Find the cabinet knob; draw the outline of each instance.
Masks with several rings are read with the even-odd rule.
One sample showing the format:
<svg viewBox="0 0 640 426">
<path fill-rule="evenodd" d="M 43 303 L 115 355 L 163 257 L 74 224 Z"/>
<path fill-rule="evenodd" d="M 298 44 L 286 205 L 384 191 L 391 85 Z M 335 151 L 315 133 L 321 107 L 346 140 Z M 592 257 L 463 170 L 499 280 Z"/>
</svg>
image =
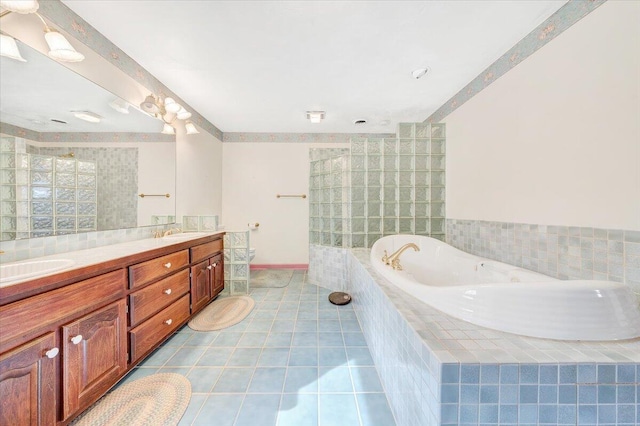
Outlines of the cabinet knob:
<svg viewBox="0 0 640 426">
<path fill-rule="evenodd" d="M 59 352 L 59 348 L 55 347 L 45 352 L 46 357 L 50 359 L 51 359 L 55 358 L 58 354 Z"/>
<path fill-rule="evenodd" d="M 169 295 L 173 292 L 172 291 L 171 289 L 167 289 L 163 291 L 164 294 Z"/>
<path fill-rule="evenodd" d="M 219 266 L 218 265 L 218 262 L 214 262 L 212 266 L 215 267 Z"/>
<path fill-rule="evenodd" d="M 75 345 L 79 344 L 83 339 L 83 336 L 81 335 L 77 335 L 71 338 L 71 342 Z"/>
<path fill-rule="evenodd" d="M 171 268 L 172 265 L 171 262 L 167 262 L 169 263 L 165 263 L 164 266 L 164 267 L 168 269 Z"/>
<path fill-rule="evenodd" d="M 172 323 L 172 319 L 169 319 L 163 322 L 167 325 L 171 325 Z"/>
<path fill-rule="evenodd" d="M 211 265 L 207 266 L 207 269 L 210 270 L 216 265 L 214 264 L 215 265 Z"/>
</svg>

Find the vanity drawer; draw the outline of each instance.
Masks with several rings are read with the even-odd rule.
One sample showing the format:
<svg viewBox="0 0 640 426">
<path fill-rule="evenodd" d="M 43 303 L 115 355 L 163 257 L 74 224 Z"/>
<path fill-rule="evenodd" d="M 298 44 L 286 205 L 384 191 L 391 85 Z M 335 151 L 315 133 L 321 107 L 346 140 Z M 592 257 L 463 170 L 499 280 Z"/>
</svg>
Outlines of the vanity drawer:
<svg viewBox="0 0 640 426">
<path fill-rule="evenodd" d="M 81 316 L 125 295 L 126 285 L 126 270 L 121 269 L 35 296 L 0 307 L 0 318 L 2 318 L 2 330 L 0 334 L 0 350 L 3 352 L 16 344 L 20 344 L 51 330 L 63 323 Z"/>
<path fill-rule="evenodd" d="M 135 362 L 176 329 L 190 316 L 189 295 L 187 294 L 151 318 L 130 331 L 131 357 L 131 363 Z"/>
<path fill-rule="evenodd" d="M 183 269 L 183 270 L 135 292 L 130 295 L 130 325 L 135 326 L 159 310 L 165 307 L 176 300 L 189 291 L 189 269 Z"/>
<path fill-rule="evenodd" d="M 188 265 L 189 263 L 189 254 L 187 249 L 177 252 L 131 266 L 129 268 L 129 280 L 130 288 L 135 288 L 140 287 L 156 279 L 174 272 Z"/>
<path fill-rule="evenodd" d="M 191 249 L 191 263 L 197 262 L 207 258 L 223 250 L 223 239 L 219 239 L 207 243 L 192 247 Z"/>
</svg>

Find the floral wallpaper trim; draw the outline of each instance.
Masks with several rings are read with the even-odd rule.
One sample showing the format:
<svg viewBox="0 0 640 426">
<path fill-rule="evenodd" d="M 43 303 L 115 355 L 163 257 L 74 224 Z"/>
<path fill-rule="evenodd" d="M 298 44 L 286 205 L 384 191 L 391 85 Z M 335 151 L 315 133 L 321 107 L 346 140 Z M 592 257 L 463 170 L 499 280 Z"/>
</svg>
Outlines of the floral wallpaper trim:
<svg viewBox="0 0 640 426">
<path fill-rule="evenodd" d="M 39 13 L 54 22 L 58 27 L 67 32 L 113 64 L 135 80 L 146 87 L 155 94 L 162 94 L 172 97 L 192 113 L 191 121 L 221 141 L 224 133 L 207 120 L 169 89 L 150 73 L 129 56 L 76 14 L 59 0 L 40 1 Z"/>
<path fill-rule="evenodd" d="M 0 122 L 0 133 L 31 140 L 39 142 L 89 142 L 94 143 L 117 142 L 175 142 L 175 136 L 156 133 L 115 132 L 39 132 Z"/>
<path fill-rule="evenodd" d="M 481 73 L 466 86 L 456 94 L 424 121 L 426 123 L 438 123 L 455 110 L 525 59 L 597 8 L 606 2 L 606 0 L 570 0 L 562 7 Z"/>
<path fill-rule="evenodd" d="M 32 130 L 26 129 L 13 125 L 6 123 L 0 122 L 0 133 L 12 136 L 18 137 L 35 141 L 40 141 L 40 133 Z"/>
<path fill-rule="evenodd" d="M 361 133 L 357 134 L 347 133 L 235 133 L 225 132 L 222 142 L 243 142 L 288 143 L 350 143 L 351 139 L 360 137 L 365 138 L 395 138 L 395 133 Z"/>
</svg>

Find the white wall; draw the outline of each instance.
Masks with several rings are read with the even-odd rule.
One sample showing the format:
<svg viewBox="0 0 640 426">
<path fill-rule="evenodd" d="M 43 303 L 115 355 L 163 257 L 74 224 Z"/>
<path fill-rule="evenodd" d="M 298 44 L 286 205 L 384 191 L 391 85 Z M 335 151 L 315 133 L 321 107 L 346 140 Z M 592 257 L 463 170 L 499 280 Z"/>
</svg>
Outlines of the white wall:
<svg viewBox="0 0 640 426">
<path fill-rule="evenodd" d="M 223 147 L 223 222 L 228 230 L 238 229 L 245 230 L 250 222 L 260 222 L 259 229 L 251 232 L 251 246 L 256 248 L 256 257 L 252 263 L 262 265 L 307 264 L 309 260 L 308 243 L 309 199 L 293 198 L 276 198 L 276 194 L 309 194 L 309 149 L 321 147 L 343 147 L 343 144 L 267 143 L 225 143 Z"/>
<path fill-rule="evenodd" d="M 447 217 L 452 218 L 640 230 L 640 2 L 609 1 L 577 23 L 444 119 L 447 126 Z"/>
<path fill-rule="evenodd" d="M 176 137 L 177 166 L 176 181 L 177 204 L 176 213 L 178 222 L 182 222 L 182 215 L 222 215 L 222 142 L 210 134 L 199 128 L 200 134 L 186 135 L 183 128 L 179 128 Z"/>
<path fill-rule="evenodd" d="M 151 224 L 151 215 L 174 215 L 176 211 L 176 144 L 172 142 L 137 143 L 138 153 L 138 188 L 140 193 L 151 194 L 170 194 L 170 198 L 160 197 L 147 197 L 138 199 L 138 226 Z M 122 143 L 114 146 L 124 147 Z"/>
</svg>

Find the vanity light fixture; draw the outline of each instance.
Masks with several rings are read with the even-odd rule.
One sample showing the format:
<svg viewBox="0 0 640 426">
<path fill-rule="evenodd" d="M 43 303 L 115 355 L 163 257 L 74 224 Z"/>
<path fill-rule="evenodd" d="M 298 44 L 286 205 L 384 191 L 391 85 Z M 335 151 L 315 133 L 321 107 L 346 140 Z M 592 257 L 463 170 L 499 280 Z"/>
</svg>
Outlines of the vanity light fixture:
<svg viewBox="0 0 640 426">
<path fill-rule="evenodd" d="M 90 111 L 71 111 L 74 115 L 77 118 L 88 122 L 95 123 L 99 123 L 103 117 L 97 114 Z"/>
<path fill-rule="evenodd" d="M 164 104 L 165 110 L 169 113 L 178 113 L 183 107 L 179 104 L 172 98 L 167 96 L 164 100 Z"/>
<path fill-rule="evenodd" d="M 27 62 L 22 56 L 19 50 L 15 39 L 14 38 L 4 34 L 0 34 L 0 56 L 7 57 L 18 61 Z"/>
<path fill-rule="evenodd" d="M 14 12 L 20 14 L 34 14 L 39 18 L 44 26 L 45 40 L 49 48 L 48 56 L 56 60 L 63 62 L 79 62 L 84 60 L 84 56 L 73 47 L 63 34 L 56 30 L 49 27 L 43 17 L 37 13 L 39 6 L 38 0 L 0 0 L 0 5 L 4 10 L 0 16 L 3 17 L 10 13 Z"/>
<path fill-rule="evenodd" d="M 186 121 L 185 125 L 186 133 L 187 135 L 198 134 L 200 133 L 195 126 L 191 121 Z"/>
<path fill-rule="evenodd" d="M 169 124 L 164 122 L 163 129 L 161 132 L 163 134 L 171 135 L 175 135 L 175 129 Z"/>
<path fill-rule="evenodd" d="M 190 118 L 192 114 L 186 110 L 185 111 L 184 107 L 181 107 L 179 111 L 177 112 L 176 117 L 181 120 L 186 120 Z"/>
<path fill-rule="evenodd" d="M 311 123 L 320 123 L 325 117 L 325 111 L 307 111 L 306 114 L 306 118 L 310 120 Z"/>
<path fill-rule="evenodd" d="M 38 10 L 39 4 L 37 0 L 0 0 L 0 6 L 5 9 L 12 12 L 23 14 L 27 14 L 34 13 Z"/>
<path fill-rule="evenodd" d="M 50 50 L 48 56 L 56 60 L 63 62 L 80 62 L 84 60 L 84 55 L 74 49 L 68 40 L 61 33 L 54 29 L 49 28 L 45 22 L 45 39 Z M 37 13 L 36 15 L 40 17 Z"/>
<path fill-rule="evenodd" d="M 140 109 L 152 116 L 165 122 L 161 133 L 166 134 L 175 134 L 174 124 L 175 120 L 186 120 L 190 118 L 192 114 L 186 110 L 183 106 L 176 102 L 173 98 L 169 97 L 154 96 L 153 94 L 149 94 L 140 105 Z M 199 133 L 195 127 L 190 132 L 188 127 L 187 129 L 187 134 L 194 134 Z M 187 126 L 188 122 L 184 124 Z"/>
</svg>

